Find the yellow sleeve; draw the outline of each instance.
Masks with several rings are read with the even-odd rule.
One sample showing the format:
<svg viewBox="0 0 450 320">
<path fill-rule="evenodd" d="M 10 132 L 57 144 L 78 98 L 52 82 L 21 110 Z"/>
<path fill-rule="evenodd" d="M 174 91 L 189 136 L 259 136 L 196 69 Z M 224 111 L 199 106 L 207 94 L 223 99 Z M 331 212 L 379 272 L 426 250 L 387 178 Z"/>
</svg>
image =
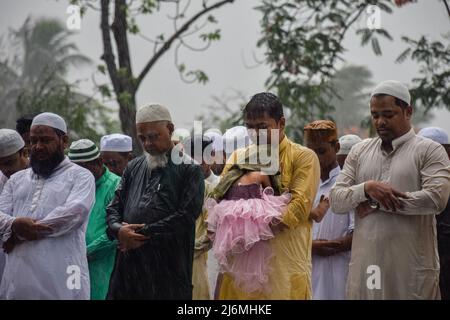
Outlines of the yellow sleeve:
<svg viewBox="0 0 450 320">
<path fill-rule="evenodd" d="M 293 166 L 294 167 L 289 186 L 289 191 L 292 195 L 292 199 L 288 205 L 287 212 L 283 215 L 282 222 L 291 228 L 294 228 L 302 222 L 308 221 L 313 202 L 314 202 L 320 179 L 320 165 L 316 154 L 312 151 L 306 148 L 294 156 Z"/>
</svg>

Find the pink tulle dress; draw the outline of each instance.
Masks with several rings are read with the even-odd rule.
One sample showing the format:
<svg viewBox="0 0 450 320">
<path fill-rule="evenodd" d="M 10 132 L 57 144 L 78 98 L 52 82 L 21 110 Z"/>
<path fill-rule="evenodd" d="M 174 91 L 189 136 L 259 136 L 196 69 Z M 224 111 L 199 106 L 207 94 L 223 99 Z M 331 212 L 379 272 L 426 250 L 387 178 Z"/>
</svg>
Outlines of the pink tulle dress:
<svg viewBox="0 0 450 320">
<path fill-rule="evenodd" d="M 263 189 L 261 185 L 256 184 L 238 185 L 232 186 L 225 195 L 224 199 L 218 203 L 212 199 L 207 200 L 206 206 L 208 210 L 208 231 L 212 233 L 213 244 L 212 249 L 214 255 L 218 262 L 221 272 L 228 272 L 233 278 L 236 286 L 247 293 L 258 292 L 271 292 L 268 285 L 269 263 L 272 256 L 271 248 L 268 241 L 274 237 L 270 225 L 273 220 L 280 221 L 282 214 L 291 198 L 289 192 L 276 197 L 272 188 L 268 187 Z"/>
</svg>

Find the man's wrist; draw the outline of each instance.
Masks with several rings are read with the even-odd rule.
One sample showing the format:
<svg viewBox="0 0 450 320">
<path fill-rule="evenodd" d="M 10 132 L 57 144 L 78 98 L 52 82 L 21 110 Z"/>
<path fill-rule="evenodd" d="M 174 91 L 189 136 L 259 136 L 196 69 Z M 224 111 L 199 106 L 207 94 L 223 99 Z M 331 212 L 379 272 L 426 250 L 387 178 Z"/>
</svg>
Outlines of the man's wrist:
<svg viewBox="0 0 450 320">
<path fill-rule="evenodd" d="M 369 195 L 369 190 L 371 183 L 371 181 L 368 181 L 364 183 L 364 193 L 367 200 L 372 200 L 370 196 Z"/>
</svg>

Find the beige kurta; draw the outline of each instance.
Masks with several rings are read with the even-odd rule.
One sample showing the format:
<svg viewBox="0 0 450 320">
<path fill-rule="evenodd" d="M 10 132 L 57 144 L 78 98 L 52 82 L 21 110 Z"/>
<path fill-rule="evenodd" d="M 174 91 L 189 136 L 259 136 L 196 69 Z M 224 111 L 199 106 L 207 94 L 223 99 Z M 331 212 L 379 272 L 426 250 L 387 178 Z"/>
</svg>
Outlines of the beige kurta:
<svg viewBox="0 0 450 320">
<path fill-rule="evenodd" d="M 428 139 L 417 136 L 412 130 L 392 142 L 394 150 L 388 154 L 381 149 L 381 139 L 377 138 L 364 140 L 353 147 L 330 195 L 332 211 L 344 214 L 366 200 L 363 183 L 369 180 L 384 181 L 388 183 L 394 188 L 409 195 L 409 199 L 402 199 L 405 209 L 395 212 L 391 212 L 381 209 L 361 219 L 356 214 L 351 257 L 347 287 L 347 299 L 439 299 L 439 262 L 437 250 L 435 215 L 440 213 L 445 207 L 450 191 L 450 162 L 442 146 Z"/>
</svg>

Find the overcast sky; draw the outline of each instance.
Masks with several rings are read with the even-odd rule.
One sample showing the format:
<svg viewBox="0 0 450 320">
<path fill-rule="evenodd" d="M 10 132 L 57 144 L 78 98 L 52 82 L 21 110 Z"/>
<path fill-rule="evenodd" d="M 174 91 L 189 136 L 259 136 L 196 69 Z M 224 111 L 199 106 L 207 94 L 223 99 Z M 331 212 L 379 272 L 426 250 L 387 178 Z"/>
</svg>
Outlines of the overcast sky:
<svg viewBox="0 0 450 320">
<path fill-rule="evenodd" d="M 248 97 L 257 92 L 264 91 L 264 82 L 269 74 L 269 69 L 263 65 L 250 69 L 246 65 L 254 64 L 252 56 L 263 59 L 263 52 L 255 47 L 260 35 L 260 14 L 253 8 L 260 2 L 256 0 L 236 0 L 234 4 L 225 6 L 214 13 L 222 30 L 222 39 L 214 44 L 205 52 L 191 52 L 187 50 L 180 51 L 180 62 L 184 62 L 188 68 L 205 70 L 210 80 L 206 85 L 196 84 L 187 84 L 182 81 L 174 64 L 174 54 L 173 49 L 161 59 L 142 84 L 138 93 L 138 106 L 150 102 L 158 102 L 166 105 L 171 109 L 176 127 L 192 128 L 194 117 L 208 111 L 206 107 L 212 103 L 212 96 L 221 96 L 236 90 L 243 92 Z M 344 56 L 348 63 L 367 66 L 372 72 L 374 83 L 388 79 L 393 79 L 408 83 L 418 74 L 418 67 L 413 63 L 394 64 L 394 60 L 405 46 L 400 40 L 400 35 L 408 35 L 416 39 L 423 34 L 430 35 L 437 38 L 441 34 L 450 30 L 450 21 L 441 0 L 421 0 L 394 11 L 393 15 L 381 15 L 381 24 L 394 36 L 394 41 L 381 41 L 383 55 L 379 57 L 375 56 L 370 47 L 361 48 L 358 39 L 352 33 L 346 38 L 344 43 L 348 50 Z M 69 1 L 43 0 L 1 0 L 0 5 L 0 34 L 6 34 L 10 28 L 18 28 L 29 14 L 35 17 L 56 17 L 65 22 L 68 16 L 66 12 Z M 82 20 L 81 30 L 77 31 L 72 40 L 76 43 L 81 52 L 91 58 L 94 62 L 93 67 L 72 69 L 69 76 L 70 80 L 81 80 L 81 90 L 88 93 L 92 91 L 93 85 L 91 75 L 96 65 L 101 63 L 100 57 L 102 52 L 99 12 L 89 10 Z M 152 45 L 138 36 L 131 36 L 130 47 L 134 72 L 137 74 L 152 54 Z M 173 29 L 164 17 L 145 16 L 138 19 L 141 30 L 145 30 L 145 34 L 159 34 L 164 32 L 168 35 Z M 430 125 L 442 126 L 450 134 L 450 112 L 443 110 L 436 112 L 436 116 Z M 104 83 L 109 79 L 97 77 L 99 83 Z M 365 24 L 365 19 L 360 22 Z"/>
</svg>

